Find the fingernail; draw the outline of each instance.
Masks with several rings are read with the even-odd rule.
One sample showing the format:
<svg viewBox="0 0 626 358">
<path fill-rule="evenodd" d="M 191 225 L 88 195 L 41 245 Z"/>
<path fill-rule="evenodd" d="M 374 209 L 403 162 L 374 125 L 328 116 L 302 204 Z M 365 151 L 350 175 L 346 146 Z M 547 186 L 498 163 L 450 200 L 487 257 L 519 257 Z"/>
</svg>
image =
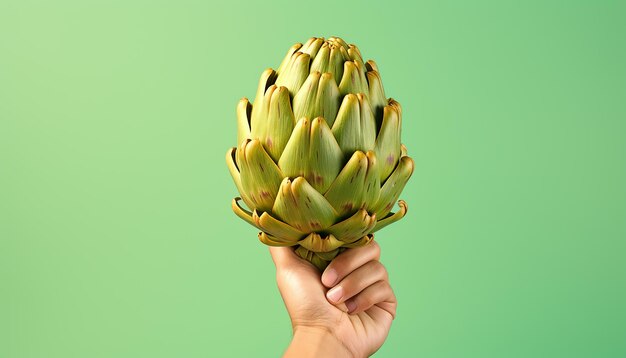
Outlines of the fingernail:
<svg viewBox="0 0 626 358">
<path fill-rule="evenodd" d="M 343 288 L 340 286 L 336 286 L 327 292 L 327 297 L 330 301 L 335 302 L 337 302 L 342 298 L 343 294 Z"/>
<path fill-rule="evenodd" d="M 357 307 L 357 304 L 352 300 L 348 301 L 345 302 L 345 303 L 349 313 L 353 312 Z"/>
<path fill-rule="evenodd" d="M 337 272 L 333 269 L 328 269 L 324 274 L 324 279 L 327 283 L 327 286 L 333 286 L 336 282 L 338 277 Z"/>
</svg>

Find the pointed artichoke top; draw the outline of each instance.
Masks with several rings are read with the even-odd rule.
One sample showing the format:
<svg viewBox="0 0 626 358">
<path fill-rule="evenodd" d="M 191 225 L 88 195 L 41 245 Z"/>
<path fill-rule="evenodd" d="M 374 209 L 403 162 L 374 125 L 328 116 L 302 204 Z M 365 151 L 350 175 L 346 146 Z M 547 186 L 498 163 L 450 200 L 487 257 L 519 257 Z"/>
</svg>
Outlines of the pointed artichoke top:
<svg viewBox="0 0 626 358">
<path fill-rule="evenodd" d="M 253 121 L 261 109 L 264 97 L 271 86 L 284 87 L 288 90 L 290 97 L 293 101 L 294 117 L 296 121 L 303 117 L 312 119 L 322 115 L 331 127 L 338 113 L 339 107 L 346 94 L 365 95 L 379 126 L 382 121 L 384 107 L 388 104 L 377 65 L 372 59 L 365 62 L 358 48 L 352 44 L 348 44 L 339 37 L 320 38 L 312 37 L 305 44 L 300 43 L 294 44 L 289 50 L 276 71 L 270 69 L 266 70 L 261 78 L 254 105 L 255 109 L 252 114 Z"/>
<path fill-rule="evenodd" d="M 342 79 L 346 62 L 358 62 L 362 68 L 364 64 L 360 53 L 357 47 L 353 45 L 348 45 L 343 39 L 336 37 L 331 37 L 327 39 L 312 37 L 304 44 L 298 43 L 292 46 L 288 51 L 277 71 L 279 75 L 277 82 L 283 82 L 288 83 L 287 78 L 298 77 L 299 73 L 306 74 L 305 77 L 314 72 L 327 73 L 331 73 L 338 87 Z M 297 93 L 297 88 L 290 88 L 290 89 Z M 305 59 L 310 61 L 303 61 Z"/>
</svg>

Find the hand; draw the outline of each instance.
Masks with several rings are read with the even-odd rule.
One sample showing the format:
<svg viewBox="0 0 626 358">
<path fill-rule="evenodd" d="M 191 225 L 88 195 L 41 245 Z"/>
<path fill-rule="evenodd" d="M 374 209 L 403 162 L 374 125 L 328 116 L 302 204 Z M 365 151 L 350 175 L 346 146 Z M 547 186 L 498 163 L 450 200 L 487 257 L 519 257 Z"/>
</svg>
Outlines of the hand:
<svg viewBox="0 0 626 358">
<path fill-rule="evenodd" d="M 389 283 L 387 271 L 379 261 L 380 255 L 380 247 L 375 241 L 363 247 L 346 250 L 332 261 L 320 277 L 320 273 L 313 265 L 297 256 L 290 247 L 271 247 L 270 251 L 277 270 L 277 283 L 291 319 L 294 335 L 292 342 L 285 354 L 286 357 L 328 356 L 337 357 L 362 357 L 371 355 L 380 348 L 387 336 L 396 313 L 397 301 Z"/>
</svg>

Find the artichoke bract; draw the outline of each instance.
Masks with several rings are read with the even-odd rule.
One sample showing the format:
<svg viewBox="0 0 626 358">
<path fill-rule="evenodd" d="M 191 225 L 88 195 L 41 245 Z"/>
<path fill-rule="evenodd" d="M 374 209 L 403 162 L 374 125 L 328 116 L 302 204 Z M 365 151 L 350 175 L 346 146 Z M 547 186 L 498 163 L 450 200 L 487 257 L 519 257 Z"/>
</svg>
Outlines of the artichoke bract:
<svg viewBox="0 0 626 358">
<path fill-rule="evenodd" d="M 399 102 L 386 98 L 377 64 L 371 60 L 364 62 L 359 49 L 337 37 L 309 39 L 305 44 L 298 43 L 291 47 L 277 70 L 267 69 L 262 73 L 253 105 L 244 97 L 237 106 L 238 146 L 228 150 L 226 157 L 227 164 L 241 197 L 233 199 L 232 208 L 238 216 L 260 230 L 258 237 L 262 243 L 273 246 L 295 246 L 296 253 L 322 270 L 343 250 L 367 244 L 372 240 L 374 232 L 404 217 L 408 207 L 403 200 L 398 201 L 399 211 L 390 212 L 415 168 L 401 140 L 402 111 Z"/>
</svg>

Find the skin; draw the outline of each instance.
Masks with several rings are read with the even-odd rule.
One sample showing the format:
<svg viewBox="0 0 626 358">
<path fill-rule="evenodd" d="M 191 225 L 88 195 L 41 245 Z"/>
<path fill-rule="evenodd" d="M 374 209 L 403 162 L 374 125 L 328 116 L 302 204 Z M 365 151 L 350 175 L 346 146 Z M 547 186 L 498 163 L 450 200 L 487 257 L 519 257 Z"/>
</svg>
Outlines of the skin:
<svg viewBox="0 0 626 358">
<path fill-rule="evenodd" d="M 286 351 L 284 357 L 366 357 L 377 351 L 385 341 L 396 313 L 397 301 L 389 282 L 387 271 L 379 261 L 380 255 L 380 247 L 375 241 L 363 247 L 347 250 L 335 258 L 321 275 L 315 267 L 297 256 L 290 247 L 271 247 L 270 251 L 276 267 L 277 284 L 291 319 L 294 334 L 290 345 Z"/>
</svg>

